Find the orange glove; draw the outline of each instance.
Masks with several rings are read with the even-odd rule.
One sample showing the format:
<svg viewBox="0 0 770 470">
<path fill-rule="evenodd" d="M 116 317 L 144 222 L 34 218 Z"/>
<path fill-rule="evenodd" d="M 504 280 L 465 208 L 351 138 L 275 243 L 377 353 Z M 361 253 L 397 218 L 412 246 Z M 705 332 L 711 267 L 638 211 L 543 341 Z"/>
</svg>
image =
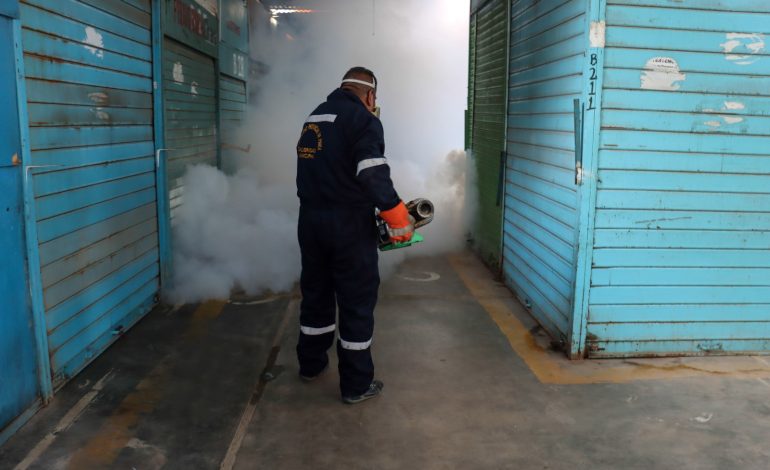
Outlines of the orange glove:
<svg viewBox="0 0 770 470">
<path fill-rule="evenodd" d="M 379 215 L 385 221 L 389 228 L 390 237 L 392 242 L 397 243 L 401 243 L 409 241 L 413 237 L 414 226 L 413 217 L 409 214 L 403 200 L 393 208 L 386 211 L 381 211 Z"/>
</svg>

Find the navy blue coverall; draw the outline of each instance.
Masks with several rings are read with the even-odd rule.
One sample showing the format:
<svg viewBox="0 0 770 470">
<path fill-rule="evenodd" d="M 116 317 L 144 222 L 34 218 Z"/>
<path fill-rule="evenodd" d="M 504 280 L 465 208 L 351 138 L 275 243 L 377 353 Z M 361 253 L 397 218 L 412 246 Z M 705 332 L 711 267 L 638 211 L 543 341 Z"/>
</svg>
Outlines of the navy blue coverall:
<svg viewBox="0 0 770 470">
<path fill-rule="evenodd" d="M 311 377 L 320 373 L 328 363 L 327 352 L 334 342 L 336 306 L 339 310 L 338 364 L 342 396 L 356 396 L 365 393 L 373 379 L 374 369 L 371 353 L 375 308 L 379 283 L 377 235 L 374 209 L 390 210 L 400 202 L 390 177 L 390 171 L 384 156 L 384 140 L 382 124 L 352 92 L 337 88 L 306 120 L 297 147 L 297 184 L 300 207 L 298 234 L 302 258 L 300 332 L 297 350 L 301 375 Z"/>
</svg>

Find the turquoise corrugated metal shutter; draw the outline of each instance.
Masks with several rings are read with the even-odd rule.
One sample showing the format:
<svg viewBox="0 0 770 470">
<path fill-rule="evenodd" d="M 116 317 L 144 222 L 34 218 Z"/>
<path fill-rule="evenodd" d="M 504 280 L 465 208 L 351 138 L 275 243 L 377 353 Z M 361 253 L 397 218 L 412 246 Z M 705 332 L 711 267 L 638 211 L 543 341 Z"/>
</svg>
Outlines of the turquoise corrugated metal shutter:
<svg viewBox="0 0 770 470">
<path fill-rule="evenodd" d="M 573 99 L 581 97 L 586 26 L 585 13 L 588 2 L 583 0 L 557 1 L 522 0 L 513 5 L 511 13 L 512 24 L 509 87 L 508 147 L 504 239 L 504 275 L 507 282 L 551 335 L 564 341 L 568 338 L 572 320 L 575 274 L 575 250 L 578 218 L 574 166 Z"/>
<path fill-rule="evenodd" d="M 155 174 L 152 119 L 151 19 L 149 1 L 136 1 L 129 4 L 119 1 L 27 0 L 22 6 L 24 61 L 26 72 L 32 165 L 47 166 L 32 170 L 40 259 L 52 370 L 55 385 L 73 375 L 150 309 L 158 289 L 158 242 L 155 195 Z"/>
<path fill-rule="evenodd" d="M 33 314 L 30 299 L 29 280 L 27 276 L 27 260 L 24 216 L 23 189 L 24 167 L 13 160 L 13 156 L 21 158 L 20 123 L 18 110 L 15 53 L 13 19 L 4 15 L 18 13 L 10 10 L 12 5 L 4 4 L 0 9 L 0 70 L 7 71 L 0 76 L 0 107 L 3 111 L 5 120 L 0 127 L 0 186 L 0 244 L 3 251 L 0 267 L 0 339 L 0 447 L 4 442 L 8 431 L 15 419 L 31 408 L 41 403 L 41 387 L 38 373 L 39 365 L 35 337 Z"/>
<path fill-rule="evenodd" d="M 217 165 L 217 76 L 214 59 L 176 41 L 165 37 L 163 55 L 164 118 L 165 130 L 165 144 L 170 149 L 167 153 L 167 176 L 172 224 L 177 207 L 181 205 L 183 197 L 182 177 L 187 166 L 198 163 Z"/>
<path fill-rule="evenodd" d="M 607 9 L 607 35 L 592 280 L 588 326 L 588 347 L 591 357 L 770 351 L 770 60 L 767 43 L 770 32 L 770 4 L 765 0 L 674 2 L 663 0 L 610 0 Z"/>
<path fill-rule="evenodd" d="M 246 109 L 247 92 L 245 82 L 222 75 L 220 75 L 220 127 L 222 135 L 222 147 L 221 154 L 222 161 L 231 161 L 242 155 L 245 150 L 238 146 L 234 134 L 240 127 L 243 123 Z"/>
<path fill-rule="evenodd" d="M 474 16 L 474 45 L 471 55 L 474 60 L 473 66 L 471 135 L 470 146 L 477 170 L 477 179 L 479 198 L 478 224 L 474 233 L 475 244 L 483 259 L 493 267 L 499 266 L 502 216 L 502 205 L 499 199 L 499 192 L 501 181 L 501 153 L 504 149 L 505 139 L 505 115 L 507 40 L 507 6 L 505 0 L 493 0 L 486 3 Z"/>
</svg>

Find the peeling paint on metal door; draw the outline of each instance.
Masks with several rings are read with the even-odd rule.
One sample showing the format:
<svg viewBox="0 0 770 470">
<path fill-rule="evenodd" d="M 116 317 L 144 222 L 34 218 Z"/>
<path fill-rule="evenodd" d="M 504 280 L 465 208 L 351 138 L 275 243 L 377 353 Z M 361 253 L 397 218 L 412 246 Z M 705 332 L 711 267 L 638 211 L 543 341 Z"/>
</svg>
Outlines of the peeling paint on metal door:
<svg viewBox="0 0 770 470">
<path fill-rule="evenodd" d="M 608 0 L 606 13 L 607 31 L 597 197 L 588 325 L 588 350 L 590 357 L 770 352 L 770 4 L 765 0 L 703 0 L 696 2 L 674 2 L 667 0 Z"/>
<path fill-rule="evenodd" d="M 91 361 L 151 308 L 158 290 L 158 243 L 155 188 L 155 162 L 153 154 L 151 19 L 149 0 L 122 1 L 64 0 L 25 0 L 21 6 L 31 158 L 30 182 L 33 188 L 37 238 L 52 373 L 55 385 L 61 385 Z"/>
</svg>

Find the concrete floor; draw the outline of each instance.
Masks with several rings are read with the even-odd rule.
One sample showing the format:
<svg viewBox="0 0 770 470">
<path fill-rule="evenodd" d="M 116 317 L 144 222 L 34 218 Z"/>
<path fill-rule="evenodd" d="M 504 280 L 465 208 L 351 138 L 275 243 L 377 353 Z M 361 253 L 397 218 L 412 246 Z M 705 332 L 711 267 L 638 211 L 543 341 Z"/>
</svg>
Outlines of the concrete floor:
<svg viewBox="0 0 770 470">
<path fill-rule="evenodd" d="M 66 469 L 116 468 L 127 469 L 304 469 L 350 468 L 355 469 L 530 469 L 683 469 L 770 469 L 770 361 L 766 358 L 707 358 L 571 362 L 549 349 L 547 339 L 508 292 L 469 254 L 409 260 L 383 286 L 378 307 L 374 351 L 377 376 L 386 383 L 382 397 L 352 407 L 340 404 L 336 369 L 309 385 L 298 381 L 294 354 L 297 326 L 296 299 L 289 295 L 266 300 L 246 299 L 186 306 L 176 311 L 157 309 L 58 393 L 54 400 L 0 450 L 0 468 Z"/>
</svg>

